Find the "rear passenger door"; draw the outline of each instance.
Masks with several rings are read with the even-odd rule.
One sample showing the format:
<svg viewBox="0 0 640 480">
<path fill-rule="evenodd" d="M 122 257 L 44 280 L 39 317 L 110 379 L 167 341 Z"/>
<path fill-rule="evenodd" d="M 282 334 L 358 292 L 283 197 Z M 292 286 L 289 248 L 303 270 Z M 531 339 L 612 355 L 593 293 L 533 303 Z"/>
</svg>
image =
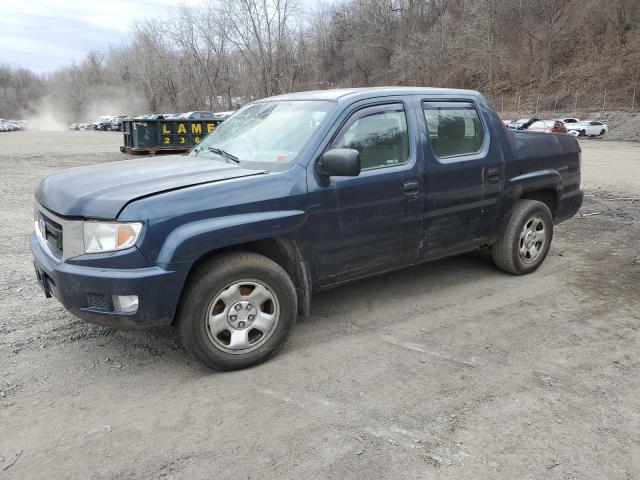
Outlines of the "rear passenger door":
<svg viewBox="0 0 640 480">
<path fill-rule="evenodd" d="M 423 153 L 426 166 L 426 199 L 424 213 L 424 225 L 421 244 L 420 259 L 431 259 L 471 249 L 483 244 L 493 229 L 503 177 L 502 156 L 498 141 L 491 142 L 490 127 L 480 113 L 479 106 L 471 99 L 448 100 L 444 101 L 436 98 L 420 98 L 421 124 L 424 144 Z"/>
</svg>

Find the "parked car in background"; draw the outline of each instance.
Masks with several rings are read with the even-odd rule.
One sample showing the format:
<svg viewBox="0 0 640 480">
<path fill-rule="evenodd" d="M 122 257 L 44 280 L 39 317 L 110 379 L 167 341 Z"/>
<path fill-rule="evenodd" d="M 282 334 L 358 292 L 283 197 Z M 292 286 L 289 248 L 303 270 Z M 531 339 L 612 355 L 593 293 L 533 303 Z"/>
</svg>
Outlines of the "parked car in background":
<svg viewBox="0 0 640 480">
<path fill-rule="evenodd" d="M 211 111 L 193 111 L 182 114 L 181 119 L 192 120 L 216 120 L 216 113 Z"/>
<path fill-rule="evenodd" d="M 233 114 L 234 111 L 219 112 L 201 111 L 191 111 L 193 112 L 179 113 L 144 114 L 143 115 L 139 115 L 133 118 L 135 120 L 209 120 L 220 121 L 224 120 Z"/>
<path fill-rule="evenodd" d="M 97 119 L 93 124 L 93 128 L 96 130 L 100 130 L 104 131 L 111 128 L 111 123 L 115 117 L 116 116 L 110 115 L 106 116 L 102 116 Z"/>
<path fill-rule="evenodd" d="M 122 121 L 128 117 L 124 115 L 115 116 L 111 123 L 110 128 L 106 128 L 109 130 L 116 131 L 122 131 Z"/>
<path fill-rule="evenodd" d="M 184 114 L 176 113 L 163 113 L 159 114 L 145 114 L 137 116 L 132 119 L 137 120 L 159 120 L 174 119 L 178 119 L 183 118 L 182 115 Z"/>
<path fill-rule="evenodd" d="M 560 119 L 565 125 L 573 124 L 578 122 L 581 121 L 577 118 L 573 117 L 569 117 Z"/>
<path fill-rule="evenodd" d="M 92 123 L 72 123 L 69 128 L 70 130 L 81 131 L 89 130 L 94 128 L 94 124 Z"/>
<path fill-rule="evenodd" d="M 226 119 L 234 113 L 234 111 L 217 112 L 207 111 L 194 111 L 181 114 L 179 119 L 192 120 L 217 120 L 221 121 Z"/>
<path fill-rule="evenodd" d="M 548 133 L 567 133 L 567 128 L 563 122 L 559 120 L 541 120 L 533 123 L 526 131 L 538 131 Z"/>
<path fill-rule="evenodd" d="M 574 123 L 567 125 L 568 130 L 573 131 L 577 131 L 580 136 L 604 136 L 608 131 L 608 126 L 602 122 L 596 121 L 581 121 Z"/>
<path fill-rule="evenodd" d="M 507 128 L 514 122 L 512 119 L 503 119 L 502 122 Z"/>
<path fill-rule="evenodd" d="M 522 118 L 512 123 L 507 127 L 514 130 L 525 130 L 529 128 L 531 124 L 532 124 L 540 119 L 534 118 Z"/>
<path fill-rule="evenodd" d="M 10 119 L 0 119 L 0 132 L 10 132 L 24 130 L 26 127 L 26 121 L 22 120 Z"/>
</svg>

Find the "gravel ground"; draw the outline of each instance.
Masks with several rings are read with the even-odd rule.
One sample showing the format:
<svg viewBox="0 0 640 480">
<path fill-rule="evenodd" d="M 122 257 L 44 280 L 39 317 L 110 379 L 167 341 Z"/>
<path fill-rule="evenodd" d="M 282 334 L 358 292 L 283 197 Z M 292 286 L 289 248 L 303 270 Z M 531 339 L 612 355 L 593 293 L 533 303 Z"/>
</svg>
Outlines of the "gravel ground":
<svg viewBox="0 0 640 480">
<path fill-rule="evenodd" d="M 254 369 L 224 374 L 210 373 L 189 359 L 170 333 L 119 332 L 74 320 L 56 301 L 44 299 L 35 281 L 26 237 L 32 226 L 32 193 L 42 177 L 63 167 L 127 158 L 117 151 L 121 135 L 106 132 L 0 133 L 1 202 L 0 321 L 0 479 L 262 478 L 543 479 L 640 479 L 640 191 L 640 145 L 596 140 L 582 141 L 586 199 L 580 216 L 558 226 L 548 259 L 536 274 L 520 278 L 498 272 L 482 251 L 363 281 L 316 296 L 310 320 L 297 326 L 288 344 L 275 359 Z"/>
</svg>

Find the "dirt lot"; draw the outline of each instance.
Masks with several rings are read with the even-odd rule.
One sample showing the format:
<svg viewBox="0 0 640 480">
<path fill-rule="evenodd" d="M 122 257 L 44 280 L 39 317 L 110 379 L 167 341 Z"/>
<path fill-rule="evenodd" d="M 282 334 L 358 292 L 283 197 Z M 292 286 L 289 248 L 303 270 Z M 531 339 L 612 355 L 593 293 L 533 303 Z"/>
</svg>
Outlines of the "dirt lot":
<svg viewBox="0 0 640 480">
<path fill-rule="evenodd" d="M 118 152 L 120 134 L 97 132 L 36 133 L 0 133 L 0 169 L 2 176 L 0 211 L 0 479 L 260 478 L 581 479 L 637 479 L 640 471 L 640 144 L 583 140 L 585 200 L 582 216 L 558 226 L 548 260 L 537 273 L 523 278 L 498 272 L 484 253 L 471 254 L 364 281 L 316 296 L 310 320 L 297 326 L 287 346 L 275 359 L 257 368 L 228 374 L 210 373 L 191 361 L 171 335 L 113 331 L 77 321 L 53 300 L 45 300 L 36 284 L 26 237 L 32 226 L 32 193 L 42 177 L 63 167 L 127 158 Z"/>
</svg>

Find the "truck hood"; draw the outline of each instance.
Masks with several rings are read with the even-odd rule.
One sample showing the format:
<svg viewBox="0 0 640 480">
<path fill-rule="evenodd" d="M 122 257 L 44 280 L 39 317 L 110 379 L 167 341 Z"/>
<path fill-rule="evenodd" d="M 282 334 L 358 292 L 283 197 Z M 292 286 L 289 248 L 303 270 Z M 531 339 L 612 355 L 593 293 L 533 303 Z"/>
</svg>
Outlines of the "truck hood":
<svg viewBox="0 0 640 480">
<path fill-rule="evenodd" d="M 121 210 L 129 203 L 139 198 L 163 192 L 200 184 L 216 182 L 242 177 L 267 173 L 260 170 L 247 169 L 235 164 L 229 164 L 211 159 L 177 155 L 156 157 L 113 162 L 69 169 L 46 177 L 36 190 L 35 197 L 37 202 L 58 215 L 102 219 L 115 219 Z"/>
</svg>

